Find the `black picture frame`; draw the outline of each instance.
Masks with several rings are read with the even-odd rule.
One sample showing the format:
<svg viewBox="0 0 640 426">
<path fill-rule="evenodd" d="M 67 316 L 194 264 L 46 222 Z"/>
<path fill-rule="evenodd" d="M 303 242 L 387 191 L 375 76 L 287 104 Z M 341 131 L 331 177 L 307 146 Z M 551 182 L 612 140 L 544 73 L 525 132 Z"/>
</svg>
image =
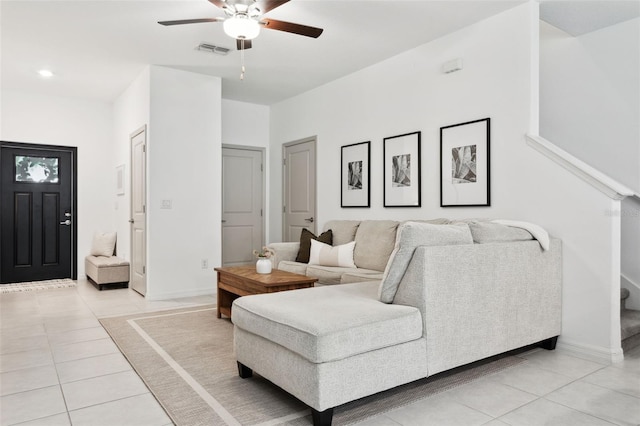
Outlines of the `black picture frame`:
<svg viewBox="0 0 640 426">
<path fill-rule="evenodd" d="M 440 207 L 487 207 L 491 205 L 490 188 L 490 117 L 477 120 L 446 126 L 440 128 Z"/>
<path fill-rule="evenodd" d="M 421 132 L 417 131 L 400 135 L 384 138 L 383 143 L 383 153 L 384 175 L 383 189 L 384 207 L 421 207 Z"/>
<path fill-rule="evenodd" d="M 341 208 L 370 208 L 370 141 L 341 146 Z"/>
</svg>

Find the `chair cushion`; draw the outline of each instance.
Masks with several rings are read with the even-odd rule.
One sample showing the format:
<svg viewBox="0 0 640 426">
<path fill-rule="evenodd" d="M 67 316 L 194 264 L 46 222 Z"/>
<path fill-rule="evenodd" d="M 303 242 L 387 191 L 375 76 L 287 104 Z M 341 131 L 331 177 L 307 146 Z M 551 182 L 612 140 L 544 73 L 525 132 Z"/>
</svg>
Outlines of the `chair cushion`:
<svg viewBox="0 0 640 426">
<path fill-rule="evenodd" d="M 232 320 L 235 326 L 283 346 L 314 363 L 320 363 L 333 361 L 422 338 L 422 318 L 417 308 L 408 306 L 381 303 L 377 298 L 377 282 L 365 282 L 338 286 L 320 287 L 266 294 L 246 296 L 235 300 L 232 309 Z"/>
<path fill-rule="evenodd" d="M 107 257 L 103 256 L 99 256 L 89 255 L 85 259 L 96 267 L 99 268 L 104 268 L 118 266 L 122 266 L 129 265 L 129 262 L 127 260 L 114 256 Z"/>
<path fill-rule="evenodd" d="M 116 240 L 116 233 L 99 232 L 95 232 L 93 237 L 90 255 L 95 256 L 102 256 L 109 257 L 115 254 L 115 250 Z"/>
</svg>

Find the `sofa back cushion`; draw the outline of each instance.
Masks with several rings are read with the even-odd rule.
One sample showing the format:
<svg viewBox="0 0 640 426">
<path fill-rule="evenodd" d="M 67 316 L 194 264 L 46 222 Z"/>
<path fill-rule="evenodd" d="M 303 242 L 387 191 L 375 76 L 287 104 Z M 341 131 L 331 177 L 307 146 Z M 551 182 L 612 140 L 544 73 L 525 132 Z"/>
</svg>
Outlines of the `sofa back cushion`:
<svg viewBox="0 0 640 426">
<path fill-rule="evenodd" d="M 354 263 L 360 268 L 375 270 L 380 271 L 384 271 L 395 244 L 397 228 L 399 222 L 388 220 L 363 220 L 360 224 L 355 235 Z"/>
<path fill-rule="evenodd" d="M 490 222 L 471 222 L 469 226 L 474 242 L 482 244 L 485 243 L 524 241 L 533 239 L 533 237 L 529 231 L 523 229 Z"/>
<path fill-rule="evenodd" d="M 405 222 L 399 226 L 397 232 L 396 243 L 385 270 L 380 287 L 379 296 L 381 301 L 385 303 L 392 303 L 398 288 L 415 250 L 419 246 L 438 246 L 464 244 L 473 244 L 473 239 L 468 224 L 436 225 L 427 223 Z"/>
<path fill-rule="evenodd" d="M 354 220 L 331 220 L 326 223 L 324 227 L 324 231 L 332 230 L 333 238 L 332 245 L 342 245 L 354 241 L 355 237 L 360 221 Z"/>
</svg>

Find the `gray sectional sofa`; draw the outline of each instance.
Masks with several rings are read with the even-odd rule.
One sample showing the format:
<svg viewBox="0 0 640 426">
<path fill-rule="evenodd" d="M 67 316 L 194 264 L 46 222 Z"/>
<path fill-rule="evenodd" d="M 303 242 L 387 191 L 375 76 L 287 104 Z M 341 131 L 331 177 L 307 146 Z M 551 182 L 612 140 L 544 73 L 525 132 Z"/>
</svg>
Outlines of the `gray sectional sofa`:
<svg viewBox="0 0 640 426">
<path fill-rule="evenodd" d="M 333 245 L 338 246 L 352 241 L 356 241 L 353 258 L 356 268 L 346 268 L 333 266 L 311 265 L 295 261 L 301 243 L 295 242 L 270 243 L 269 247 L 276 254 L 273 258 L 273 266 L 278 269 L 313 277 L 318 279 L 318 285 L 342 284 L 381 279 L 395 244 L 397 227 L 402 222 L 389 220 L 331 220 L 324 225 L 323 232 L 331 230 L 333 234 Z M 435 219 L 421 222 L 436 224 L 446 224 L 451 221 L 444 219 Z"/>
<path fill-rule="evenodd" d="M 540 343 L 548 349 L 553 349 L 561 328 L 561 295 L 562 289 L 561 242 L 556 238 L 534 240 L 530 233 L 485 223 L 465 223 L 438 225 L 408 222 L 396 226 L 396 237 L 380 279 L 340 285 L 323 286 L 300 290 L 243 297 L 236 300 L 233 307 L 234 345 L 240 376 L 246 379 L 255 371 L 310 406 L 315 425 L 330 425 L 334 407 L 382 391 L 463 365 L 528 345 Z M 334 229 L 349 223 L 327 223 Z M 331 271 L 336 274 L 357 273 L 357 271 Z M 380 274 L 380 269 L 364 268 Z M 358 239 L 358 228 L 353 236 Z"/>
</svg>

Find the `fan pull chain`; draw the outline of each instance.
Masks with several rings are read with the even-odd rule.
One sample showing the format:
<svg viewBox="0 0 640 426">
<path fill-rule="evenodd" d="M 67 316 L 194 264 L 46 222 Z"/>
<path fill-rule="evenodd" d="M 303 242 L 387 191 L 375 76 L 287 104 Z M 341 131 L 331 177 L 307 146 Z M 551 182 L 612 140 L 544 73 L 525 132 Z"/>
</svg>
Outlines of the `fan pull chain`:
<svg viewBox="0 0 640 426">
<path fill-rule="evenodd" d="M 241 47 L 241 69 L 240 80 L 244 80 L 245 68 L 244 54 L 245 48 L 245 39 L 241 39 L 240 41 Z"/>
</svg>

